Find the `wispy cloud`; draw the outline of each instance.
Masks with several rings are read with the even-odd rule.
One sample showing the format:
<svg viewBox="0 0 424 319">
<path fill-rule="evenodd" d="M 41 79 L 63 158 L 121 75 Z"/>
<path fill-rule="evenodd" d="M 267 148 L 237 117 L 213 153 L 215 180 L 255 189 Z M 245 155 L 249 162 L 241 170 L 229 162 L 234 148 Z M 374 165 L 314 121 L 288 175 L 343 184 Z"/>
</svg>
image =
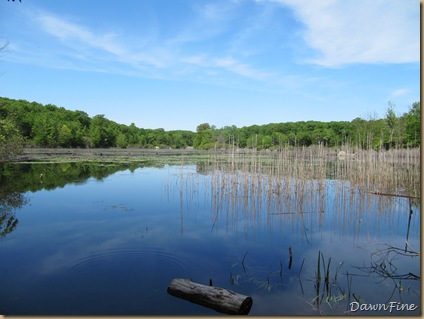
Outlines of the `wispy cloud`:
<svg viewBox="0 0 424 319">
<path fill-rule="evenodd" d="M 214 65 L 221 68 L 239 75 L 245 77 L 257 80 L 264 80 L 269 78 L 270 74 L 259 70 L 254 69 L 247 64 L 238 61 L 232 58 L 220 58 L 214 60 Z"/>
<path fill-rule="evenodd" d="M 335 67 L 348 64 L 359 63 L 404 63 L 420 61 L 420 28 L 419 23 L 420 7 L 418 2 L 414 0 L 348 0 L 344 1 L 330 0 L 311 1 L 307 0 L 258 0 L 258 2 L 271 1 L 292 8 L 298 18 L 306 27 L 303 36 L 305 43 L 317 52 L 318 56 L 306 59 L 306 62 L 328 67 Z"/>
<path fill-rule="evenodd" d="M 225 23 L 230 22 L 235 3 L 230 3 L 222 8 L 216 4 L 198 5 L 194 6 L 195 19 L 188 22 L 170 38 L 158 38 L 147 41 L 134 41 L 134 35 L 95 30 L 82 23 L 49 12 L 33 10 L 29 15 L 35 29 L 42 30 L 41 35 L 52 37 L 57 40 L 56 44 L 46 41 L 53 50 L 41 51 L 34 53 L 25 49 L 25 44 L 16 44 L 16 50 L 21 52 L 22 56 L 14 58 L 22 62 L 26 60 L 31 63 L 46 64 L 48 60 L 51 67 L 68 69 L 106 72 L 153 78 L 164 78 L 173 79 L 183 76 L 195 75 L 205 79 L 214 74 L 220 74 L 220 84 L 223 78 L 233 75 L 252 80 L 263 81 L 270 75 L 235 56 L 227 56 L 224 51 L 213 52 L 207 48 L 204 50 L 191 47 L 191 42 L 195 43 L 224 33 L 228 27 Z M 213 75 L 210 80 L 214 82 Z"/>
<path fill-rule="evenodd" d="M 49 14 L 40 14 L 37 18 L 42 29 L 49 34 L 61 40 L 66 41 L 72 40 L 77 41 L 85 45 L 100 49 L 114 55 L 121 55 L 125 53 L 125 50 L 118 44 L 116 35 L 112 34 L 95 34 L 86 28 L 82 26 L 64 20 Z"/>
<path fill-rule="evenodd" d="M 258 70 L 253 66 L 234 57 L 222 58 L 222 52 L 217 55 L 207 48 L 195 50 L 191 44 L 218 36 L 227 31 L 227 24 L 231 19 L 235 3 L 222 6 L 214 3 L 205 5 L 196 5 L 193 9 L 195 19 L 186 21 L 184 25 L 169 38 L 160 38 L 156 36 L 148 40 L 138 41 L 134 34 L 128 34 L 113 32 L 107 32 L 91 28 L 83 23 L 49 12 L 38 10 L 34 10 L 28 13 L 30 24 L 40 41 L 44 41 L 40 49 L 35 52 L 29 48 L 27 44 L 17 43 L 14 47 L 17 54 L 12 58 L 17 61 L 59 68 L 124 74 L 133 76 L 174 79 L 182 75 L 186 76 L 203 74 L 204 79 L 212 73 L 228 72 L 225 75 L 231 74 L 249 79 L 264 80 L 266 76 L 265 72 Z"/>
<path fill-rule="evenodd" d="M 220 2 L 201 4 L 194 2 L 194 7 L 192 8 L 194 15 L 176 35 L 166 41 L 166 44 L 171 46 L 180 44 L 203 41 L 207 41 L 223 33 L 227 30 L 229 22 L 230 22 L 234 14 L 234 4 L 229 2 Z"/>
<path fill-rule="evenodd" d="M 398 88 L 400 89 L 396 89 L 391 92 L 390 96 L 393 97 L 397 97 L 405 95 L 411 92 L 410 91 L 410 90 L 406 88 Z"/>
<path fill-rule="evenodd" d="M 44 31 L 60 40 L 67 46 L 69 46 L 80 53 L 79 57 L 94 60 L 98 59 L 103 60 L 107 59 L 113 61 L 135 66 L 140 66 L 140 64 L 150 65 L 159 68 L 164 67 L 169 57 L 163 52 L 158 52 L 158 50 L 154 50 L 150 53 L 135 49 L 127 43 L 122 43 L 120 39 L 122 39 L 122 35 L 111 33 L 96 33 L 84 26 L 71 22 L 50 14 L 42 14 L 36 17 L 40 26 Z"/>
<path fill-rule="evenodd" d="M 142 27 L 149 30 L 141 35 L 133 30 L 121 28 L 116 31 L 105 30 L 98 26 L 93 26 L 82 18 L 67 17 L 39 9 L 28 11 L 29 22 L 41 44 L 37 50 L 31 50 L 32 43 L 16 43 L 15 48 L 20 53 L 10 58 L 20 62 L 36 63 L 51 67 L 129 75 L 138 77 L 185 80 L 234 85 L 236 82 L 251 88 L 254 82 L 263 84 L 263 89 L 303 87 L 310 77 L 303 74 L 303 65 L 286 67 L 296 55 L 289 51 L 303 41 L 312 49 L 297 58 L 306 62 L 328 67 L 334 67 L 355 63 L 395 63 L 419 61 L 419 31 L 413 32 L 417 20 L 414 16 L 415 2 L 374 0 L 366 3 L 359 0 L 335 1 L 273 0 L 235 1 L 192 3 L 175 26 L 162 19 L 160 24 L 147 23 Z M 305 28 L 300 39 L 292 34 L 300 31 L 290 12 L 294 12 Z M 296 84 L 291 83 L 293 78 L 297 79 Z"/>
</svg>

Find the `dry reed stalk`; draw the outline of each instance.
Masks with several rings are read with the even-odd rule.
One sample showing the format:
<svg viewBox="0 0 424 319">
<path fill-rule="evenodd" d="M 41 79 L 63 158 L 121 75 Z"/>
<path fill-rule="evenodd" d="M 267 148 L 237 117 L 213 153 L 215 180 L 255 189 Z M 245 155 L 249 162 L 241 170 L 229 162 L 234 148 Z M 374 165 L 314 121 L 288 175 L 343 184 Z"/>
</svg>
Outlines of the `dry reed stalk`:
<svg viewBox="0 0 424 319">
<path fill-rule="evenodd" d="M 215 213 L 214 222 L 223 210 L 227 212 L 227 217 L 236 222 L 241 210 L 245 221 L 255 223 L 266 217 L 266 221 L 270 223 L 276 219 L 268 217 L 276 212 L 287 213 L 298 211 L 315 212 L 325 211 L 327 196 L 327 188 L 331 186 L 334 191 L 334 209 L 338 214 L 343 227 L 358 221 L 375 200 L 375 196 L 368 192 L 393 192 L 413 196 L 419 196 L 420 159 L 418 150 L 392 150 L 379 152 L 362 150 L 357 147 L 346 150 L 354 153 L 354 157 L 349 155 L 345 160 L 338 159 L 335 153 L 323 147 L 318 146 L 309 148 L 297 149 L 282 148 L 279 152 L 268 153 L 264 152 L 237 152 L 233 150 L 227 154 L 210 153 L 205 162 L 206 174 L 196 174 L 196 178 L 184 173 L 180 179 L 180 191 L 189 192 L 198 192 L 202 179 L 205 199 L 209 198 Z M 390 199 L 379 196 L 378 209 L 388 211 L 393 203 Z M 281 222 L 287 219 L 287 214 L 276 214 Z M 184 200 L 197 200 L 195 196 L 186 194 Z M 291 222 L 299 222 L 294 215 Z M 336 181 L 329 182 L 329 176 Z"/>
</svg>

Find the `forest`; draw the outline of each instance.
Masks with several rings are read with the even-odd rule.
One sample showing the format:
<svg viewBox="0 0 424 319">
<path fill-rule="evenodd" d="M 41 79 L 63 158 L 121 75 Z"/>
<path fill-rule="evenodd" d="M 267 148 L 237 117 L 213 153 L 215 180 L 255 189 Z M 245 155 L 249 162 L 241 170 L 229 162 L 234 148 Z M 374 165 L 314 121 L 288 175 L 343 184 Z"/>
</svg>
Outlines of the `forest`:
<svg viewBox="0 0 424 319">
<path fill-rule="evenodd" d="M 90 117 L 86 112 L 78 110 L 74 111 L 50 104 L 44 105 L 39 103 L 0 97 L 0 159 L 5 160 L 24 147 L 73 148 L 107 148 L 112 147 L 125 148 L 129 147 L 148 148 L 168 148 L 179 149 L 189 147 L 197 149 L 225 149 L 233 147 L 241 148 L 278 150 L 287 147 L 300 147 L 314 145 L 320 145 L 328 147 L 339 147 L 343 145 L 351 145 L 366 149 L 414 148 L 420 146 L 420 102 L 416 102 L 411 105 L 408 112 L 401 114 L 396 113 L 393 104 L 389 102 L 385 117 L 365 119 L 358 117 L 350 121 L 333 121 L 329 122 L 311 121 L 286 122 L 247 126 L 239 128 L 233 125 L 218 128 L 208 123 L 202 123 L 197 126 L 196 132 L 183 130 L 166 131 L 162 128 L 154 129 L 138 128 L 133 122 L 130 126 L 117 123 L 100 114 Z"/>
</svg>

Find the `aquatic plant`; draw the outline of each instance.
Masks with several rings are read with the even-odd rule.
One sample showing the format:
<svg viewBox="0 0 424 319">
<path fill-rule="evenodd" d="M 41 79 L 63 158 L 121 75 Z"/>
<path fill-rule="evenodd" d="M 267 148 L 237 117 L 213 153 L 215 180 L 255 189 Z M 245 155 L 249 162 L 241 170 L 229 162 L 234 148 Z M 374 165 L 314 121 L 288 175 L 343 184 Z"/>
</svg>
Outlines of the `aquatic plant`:
<svg viewBox="0 0 424 319">
<path fill-rule="evenodd" d="M 345 158 L 338 158 L 337 153 L 322 147 L 311 147 L 300 149 L 288 148 L 273 152 L 244 151 L 235 149 L 228 153 L 212 152 L 200 159 L 196 167 L 201 168 L 201 174 L 194 175 L 181 170 L 181 184 L 192 185 L 191 191 L 203 194 L 205 201 L 211 203 L 212 219 L 212 231 L 217 231 L 224 221 L 225 230 L 232 233 L 239 229 L 240 224 L 245 227 L 259 227 L 263 222 L 271 229 L 291 223 L 292 227 L 299 230 L 294 234 L 309 245 L 324 222 L 327 211 L 331 211 L 334 227 L 340 227 L 341 231 L 347 227 L 351 228 L 354 237 L 361 236 L 361 221 L 365 218 L 378 218 L 378 214 L 390 214 L 409 204 L 408 210 L 412 211 L 420 195 L 419 182 L 420 157 L 416 150 L 404 150 L 376 151 L 347 148 Z M 324 253 L 319 249 L 313 280 L 314 298 L 308 301 L 317 311 L 325 311 L 320 308 L 337 311 L 344 306 L 348 307 L 350 301 L 361 302 L 362 296 L 352 288 L 353 278 L 362 275 L 342 271 L 344 261 L 335 264 L 333 257 L 324 258 Z M 297 276 L 302 294 L 308 294 L 308 286 L 304 286 L 304 273 L 305 257 L 298 268 L 292 268 L 294 257 L 293 250 L 289 249 L 288 260 L 288 270 L 284 271 L 283 262 L 280 258 L 278 265 L 270 265 L 267 271 L 255 269 L 245 253 L 239 260 L 240 271 L 238 274 L 233 268 L 230 274 L 230 284 L 240 284 L 244 281 L 255 284 L 257 289 L 264 289 L 269 291 L 288 288 Z M 404 277 L 395 278 L 398 291 L 408 291 L 408 286 L 404 285 Z M 375 262 L 371 267 L 361 269 L 376 273 L 381 270 Z M 413 219 L 409 213 L 408 232 Z M 196 198 L 189 195 L 191 206 Z M 330 195 L 332 207 L 327 207 Z M 373 216 L 367 215 L 369 211 L 376 212 Z M 187 187 L 181 185 L 183 191 L 188 191 Z M 406 236 L 406 246 L 411 251 Z M 392 265 L 386 260 L 386 267 Z M 412 273 L 411 278 L 418 275 Z"/>
</svg>

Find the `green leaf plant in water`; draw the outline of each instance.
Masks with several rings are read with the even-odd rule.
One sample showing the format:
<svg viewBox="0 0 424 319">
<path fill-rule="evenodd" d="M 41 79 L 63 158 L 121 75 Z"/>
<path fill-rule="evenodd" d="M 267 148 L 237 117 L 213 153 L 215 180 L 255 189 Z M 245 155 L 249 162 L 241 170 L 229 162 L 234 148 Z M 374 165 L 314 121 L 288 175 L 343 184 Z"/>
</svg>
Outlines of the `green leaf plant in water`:
<svg viewBox="0 0 424 319">
<path fill-rule="evenodd" d="M 332 278 L 331 267 L 331 256 L 326 264 L 323 252 L 318 251 L 317 268 L 315 272 L 314 287 L 315 296 L 309 304 L 313 305 L 313 309 L 325 314 L 325 310 L 321 309 L 323 300 L 330 310 L 333 309 L 343 301 L 348 300 L 348 295 L 350 296 L 351 277 L 348 281 L 348 293 L 341 286 L 338 280 L 339 278 L 340 270 L 344 263 L 344 262 L 339 263 L 339 264 L 334 272 L 334 276 Z"/>
</svg>

